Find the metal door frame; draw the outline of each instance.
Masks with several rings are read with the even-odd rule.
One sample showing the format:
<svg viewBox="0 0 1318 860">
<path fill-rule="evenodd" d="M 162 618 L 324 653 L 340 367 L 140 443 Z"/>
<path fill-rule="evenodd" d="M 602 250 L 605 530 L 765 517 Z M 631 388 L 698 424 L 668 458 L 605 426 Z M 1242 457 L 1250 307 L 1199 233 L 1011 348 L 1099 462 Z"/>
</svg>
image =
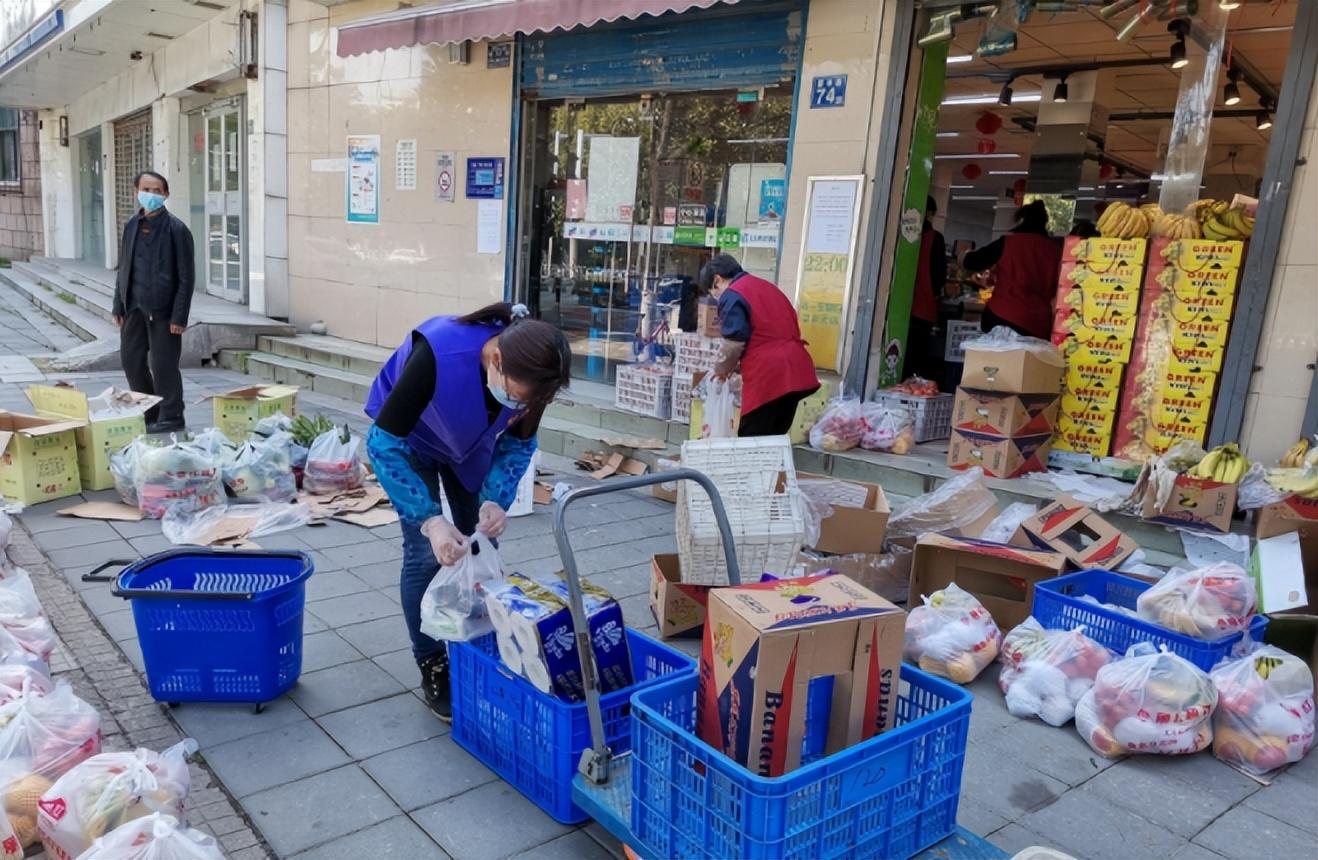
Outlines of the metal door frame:
<svg viewBox="0 0 1318 860">
<path fill-rule="evenodd" d="M 203 183 L 202 194 L 203 218 L 206 234 L 202 242 L 204 253 L 204 290 L 209 295 L 238 304 L 247 304 L 249 292 L 247 192 L 246 123 L 245 101 L 241 96 L 210 103 L 201 109 L 203 133 Z M 237 213 L 231 212 L 226 204 L 220 217 L 227 226 L 227 218 L 236 214 L 239 220 L 238 260 L 239 276 L 238 294 L 233 295 L 227 289 L 228 254 L 224 258 L 224 282 L 215 290 L 211 282 L 210 232 L 210 218 L 212 214 L 210 203 L 212 193 L 237 195 Z M 217 116 L 221 118 L 221 161 L 227 160 L 228 150 L 223 131 L 223 117 L 232 113 L 237 115 L 238 169 L 238 188 L 234 191 L 210 192 L 211 168 L 210 119 Z"/>
<path fill-rule="evenodd" d="M 77 221 L 76 244 L 79 259 L 94 263 L 98 266 L 104 266 L 106 261 L 107 233 L 104 215 L 105 173 L 107 160 L 103 129 L 98 125 L 75 137 L 77 152 L 75 168 L 78 176 L 76 190 L 78 203 L 76 209 Z M 100 188 L 101 201 L 84 200 L 84 189 L 81 173 L 84 161 L 88 160 L 88 144 L 94 137 L 98 142 L 99 155 L 95 159 L 97 170 L 94 180 L 87 186 L 92 189 Z M 100 255 L 90 257 L 86 241 L 88 226 L 86 212 L 100 210 Z"/>
</svg>

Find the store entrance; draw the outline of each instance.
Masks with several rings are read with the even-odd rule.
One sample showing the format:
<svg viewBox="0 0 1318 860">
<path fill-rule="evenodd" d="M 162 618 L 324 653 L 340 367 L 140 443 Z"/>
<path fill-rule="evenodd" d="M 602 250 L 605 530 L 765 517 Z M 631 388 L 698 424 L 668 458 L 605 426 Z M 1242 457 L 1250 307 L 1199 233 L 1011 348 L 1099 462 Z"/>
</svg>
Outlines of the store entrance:
<svg viewBox="0 0 1318 860">
<path fill-rule="evenodd" d="M 737 256 L 747 270 L 773 280 L 777 275 L 779 241 L 786 194 L 786 167 L 792 103 L 791 84 L 756 89 L 631 96 L 619 98 L 528 102 L 524 113 L 523 162 L 529 172 L 518 289 L 539 317 L 562 327 L 572 345 L 574 377 L 612 383 L 616 365 L 663 354 L 675 329 L 694 329 L 697 275 L 702 264 L 721 248 Z"/>
</svg>

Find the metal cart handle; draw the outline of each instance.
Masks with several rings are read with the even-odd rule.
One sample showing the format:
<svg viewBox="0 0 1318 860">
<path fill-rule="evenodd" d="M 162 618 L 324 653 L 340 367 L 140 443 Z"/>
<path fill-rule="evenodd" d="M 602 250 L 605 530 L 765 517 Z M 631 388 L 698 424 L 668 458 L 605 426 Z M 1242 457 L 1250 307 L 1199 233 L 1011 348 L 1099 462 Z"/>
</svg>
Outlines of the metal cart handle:
<svg viewBox="0 0 1318 860">
<path fill-rule="evenodd" d="M 741 579 L 732 532 L 721 497 L 713 481 L 703 473 L 686 467 L 660 473 L 612 479 L 605 483 L 578 488 L 570 492 L 559 501 L 554 514 L 554 534 L 568 584 L 570 608 L 580 661 L 593 747 L 583 752 L 578 771 L 595 784 L 604 784 L 608 779 L 612 755 L 607 745 L 603 726 L 598 674 L 591 642 L 589 625 L 585 615 L 582 588 L 574 553 L 570 545 L 565 520 L 566 511 L 570 504 L 578 499 L 635 489 L 678 480 L 693 480 L 707 493 L 720 534 L 731 585 L 741 585 Z"/>
</svg>

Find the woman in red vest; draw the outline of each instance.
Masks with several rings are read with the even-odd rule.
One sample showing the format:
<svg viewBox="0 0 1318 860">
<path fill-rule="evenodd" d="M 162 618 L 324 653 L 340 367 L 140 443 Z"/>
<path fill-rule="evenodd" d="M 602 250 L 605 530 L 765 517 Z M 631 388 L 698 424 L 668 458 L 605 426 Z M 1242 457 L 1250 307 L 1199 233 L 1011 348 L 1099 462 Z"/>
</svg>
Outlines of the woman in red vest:
<svg viewBox="0 0 1318 860">
<path fill-rule="evenodd" d="M 700 273 L 699 283 L 702 291 L 717 293 L 724 346 L 721 357 L 714 370 L 716 376 L 725 377 L 740 367 L 743 382 L 739 437 L 783 435 L 791 429 L 798 403 L 819 389 L 820 384 L 800 330 L 796 310 L 786 295 L 773 284 L 743 271 L 737 260 L 729 255 L 719 254 L 705 264 Z"/>
<path fill-rule="evenodd" d="M 940 357 L 931 354 L 933 330 L 939 323 L 939 302 L 944 292 L 947 278 L 947 260 L 944 236 L 934 228 L 931 220 L 937 213 L 937 203 L 932 197 L 928 197 L 922 232 L 920 252 L 913 292 L 910 323 L 908 330 L 904 368 L 905 375 L 916 374 L 942 384 L 945 364 Z"/>
<path fill-rule="evenodd" d="M 1016 215 L 1017 224 L 1011 232 L 984 247 L 964 254 L 962 265 L 970 271 L 979 272 L 996 267 L 993 294 L 981 318 L 981 327 L 985 332 L 1003 324 L 1022 334 L 1044 339 L 1051 336 L 1054 302 L 1060 271 L 1061 247 L 1048 235 L 1048 213 L 1043 201 L 1036 200 L 1018 209 Z"/>
</svg>

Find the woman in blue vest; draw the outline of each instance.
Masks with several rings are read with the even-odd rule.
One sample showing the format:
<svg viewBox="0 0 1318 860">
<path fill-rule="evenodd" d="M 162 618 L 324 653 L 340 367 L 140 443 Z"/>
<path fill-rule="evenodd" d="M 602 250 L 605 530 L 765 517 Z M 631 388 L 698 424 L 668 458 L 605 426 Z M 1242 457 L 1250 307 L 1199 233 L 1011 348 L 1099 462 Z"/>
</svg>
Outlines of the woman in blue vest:
<svg viewBox="0 0 1318 860">
<path fill-rule="evenodd" d="M 366 439 L 374 471 L 401 518 L 404 549 L 400 586 L 402 609 L 422 678 L 422 689 L 430 709 L 445 722 L 451 718 L 447 646 L 420 633 L 420 602 L 440 564 L 454 564 L 468 551 L 468 537 L 477 531 L 497 539 L 506 526 L 506 513 L 537 446 L 536 434 L 543 411 L 569 379 L 571 352 L 563 333 L 549 323 L 530 319 L 526 306 L 499 303 L 461 317 L 439 316 L 420 324 L 382 367 L 367 398 L 366 412 L 375 421 Z M 452 523 L 441 516 L 440 486 L 452 516 Z"/>
</svg>

